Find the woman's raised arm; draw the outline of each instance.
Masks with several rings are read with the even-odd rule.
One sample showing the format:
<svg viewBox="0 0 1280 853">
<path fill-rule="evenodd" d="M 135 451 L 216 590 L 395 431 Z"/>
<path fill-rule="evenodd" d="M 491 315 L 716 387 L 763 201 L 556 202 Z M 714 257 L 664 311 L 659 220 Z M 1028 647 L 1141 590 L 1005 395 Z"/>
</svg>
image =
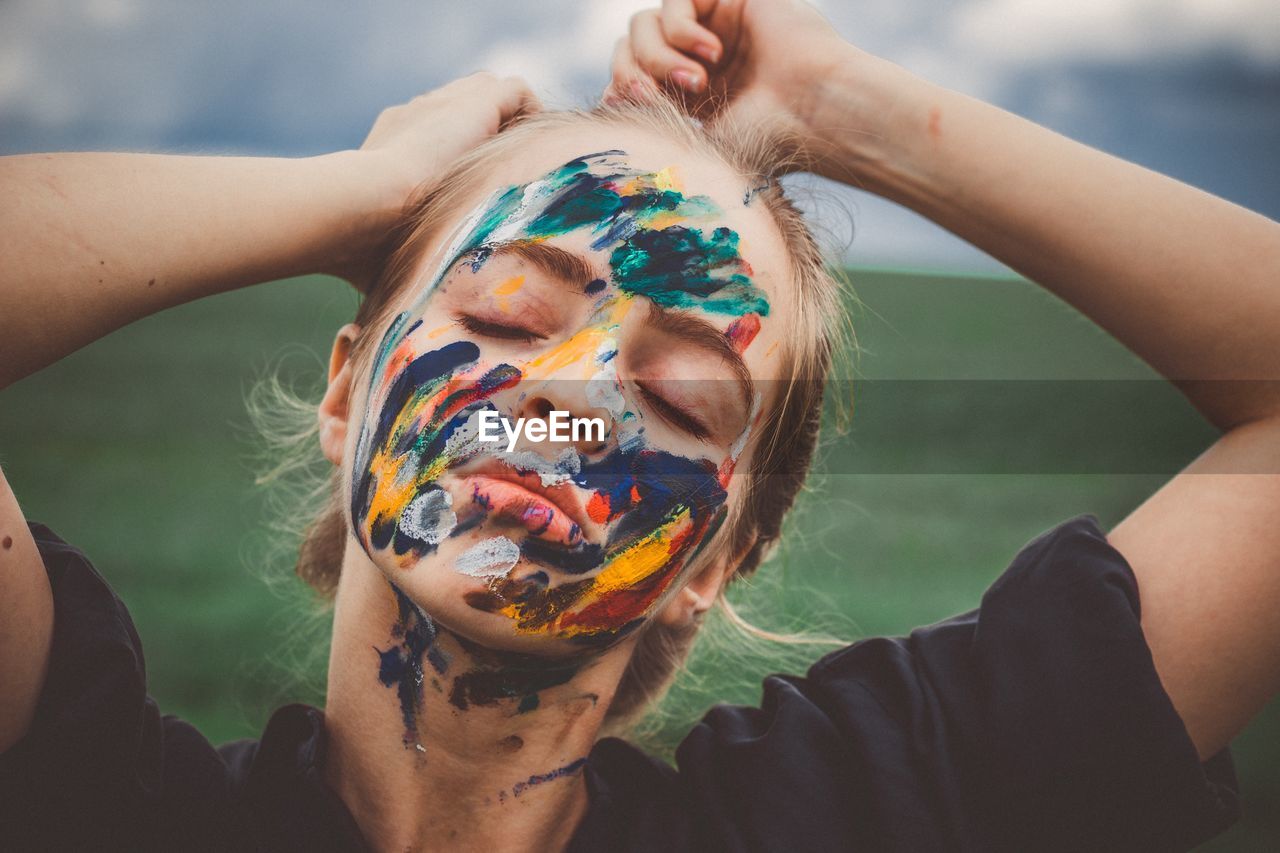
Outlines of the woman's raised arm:
<svg viewBox="0 0 1280 853">
<path fill-rule="evenodd" d="M 476 74 L 382 113 L 361 150 L 299 160 L 259 158 L 177 157 L 140 154 L 56 154 L 0 157 L 0 258 L 0 389 L 116 329 L 153 312 L 208 295 L 286 276 L 321 271 L 345 275 L 358 284 L 407 198 L 419 184 L 519 113 L 538 109 L 537 101 L 521 80 Z M 53 628 L 53 602 L 42 560 L 14 495 L 0 472 L 0 726 L 0 753 L 27 733 L 44 683 Z"/>
<path fill-rule="evenodd" d="M 537 108 L 536 100 L 523 81 L 478 73 L 384 112 L 360 150 L 301 159 L 97 153 L 34 154 L 0 158 L 0 258 L 0 389 L 118 328 L 164 308 L 255 283 L 311 272 L 342 274 L 358 285 L 413 188 L 515 115 Z"/>
<path fill-rule="evenodd" d="M 615 54 L 611 92 L 660 81 L 696 94 L 716 93 L 700 107 L 711 121 L 765 123 L 781 136 L 799 136 L 814 159 L 815 171 L 901 203 L 942 225 L 1080 309 L 1181 388 L 1190 401 L 1226 435 L 1112 531 L 1108 538 L 1133 566 L 1142 594 L 1142 625 L 1161 678 L 1202 757 L 1223 747 L 1280 687 L 1280 527 L 1273 522 L 1280 516 L 1280 225 L 1242 207 L 1084 145 L 983 102 L 925 81 L 842 41 L 816 11 L 799 0 L 667 0 L 662 9 L 637 15 Z"/>
</svg>

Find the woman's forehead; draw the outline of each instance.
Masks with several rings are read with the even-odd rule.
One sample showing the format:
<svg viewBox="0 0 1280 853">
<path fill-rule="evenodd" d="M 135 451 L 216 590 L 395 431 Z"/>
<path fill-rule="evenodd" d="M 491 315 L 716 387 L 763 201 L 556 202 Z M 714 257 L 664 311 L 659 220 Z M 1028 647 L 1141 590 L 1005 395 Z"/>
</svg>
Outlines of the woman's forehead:
<svg viewBox="0 0 1280 853">
<path fill-rule="evenodd" d="M 499 160 L 488 181 L 471 195 L 472 205 L 439 230 L 423 266 L 414 303 L 424 301 L 452 267 L 465 260 L 478 271 L 490 257 L 512 244 L 533 241 L 553 247 L 581 260 L 624 295 L 644 298 L 660 308 L 694 313 L 722 328 L 755 326 L 759 345 L 742 354 L 752 363 L 776 343 L 790 313 L 786 252 L 776 225 L 745 179 L 717 160 L 638 129 L 594 125 L 546 132 L 517 147 L 514 156 Z"/>
</svg>

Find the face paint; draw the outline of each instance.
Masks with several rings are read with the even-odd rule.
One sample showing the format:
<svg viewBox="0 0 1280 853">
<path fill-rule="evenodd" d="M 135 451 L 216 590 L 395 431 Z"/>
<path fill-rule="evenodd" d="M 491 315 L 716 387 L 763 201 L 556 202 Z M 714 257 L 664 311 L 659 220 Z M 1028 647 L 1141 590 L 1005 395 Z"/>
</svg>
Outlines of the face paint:
<svg viewBox="0 0 1280 853">
<path fill-rule="evenodd" d="M 725 334 L 734 350 L 740 354 L 744 352 L 759 332 L 761 327 L 760 317 L 756 314 L 747 314 L 732 322 L 726 330 Z"/>
<path fill-rule="evenodd" d="M 463 222 L 446 249 L 440 266 L 416 303 L 392 321 L 374 357 L 369 396 L 370 412 L 357 441 L 352 471 L 351 515 L 358 539 L 372 558 L 411 570 L 448 538 L 474 530 L 492 517 L 526 531 L 519 543 L 503 535 L 484 538 L 455 560 L 455 570 L 488 581 L 488 588 L 465 596 L 471 608 L 507 617 L 516 632 L 545 634 L 593 647 L 606 646 L 637 627 L 726 513 L 728 481 L 750 427 L 734 440 L 726 458 L 687 457 L 657 447 L 645 435 L 617 377 L 617 330 L 634 300 L 642 297 L 656 306 L 735 317 L 725 335 L 739 354 L 752 342 L 770 308 L 766 296 L 753 282 L 736 232 L 712 221 L 721 212 L 709 197 L 683 194 L 672 171 L 645 172 L 626 165 L 623 152 L 610 151 L 574 159 L 535 181 L 494 193 Z M 586 234 L 590 249 L 607 257 L 611 277 L 582 283 L 582 297 L 596 300 L 591 322 L 563 340 L 517 363 L 487 358 L 474 339 L 424 346 L 437 332 L 415 334 L 427 303 L 448 273 L 462 263 L 475 275 L 507 245 L 535 243 L 568 234 Z M 592 456 L 566 447 L 553 460 L 532 451 L 504 454 L 477 441 L 479 412 L 497 410 L 493 397 L 527 379 L 542 379 L 570 369 L 583 373 L 588 402 L 614 418 L 613 444 Z M 541 488 L 575 488 L 591 521 L 605 531 L 598 541 L 587 541 L 580 526 L 548 500 L 528 493 Z M 508 473 L 498 477 L 475 476 L 469 501 L 441 490 L 440 477 L 491 455 Z M 521 275 L 498 280 L 491 292 L 503 312 L 530 287 Z M 548 569 L 518 579 L 511 571 L 522 560 Z M 470 705 L 478 688 L 468 687 L 460 695 Z"/>
<path fill-rule="evenodd" d="M 436 676 L 443 676 L 448 668 L 449 660 L 436 644 L 437 630 L 435 623 L 396 586 L 391 584 L 398 606 L 398 619 L 392 629 L 392 638 L 396 643 L 385 650 L 379 650 L 379 680 L 384 686 L 396 689 L 404 724 L 403 741 L 406 747 L 412 746 L 425 753 L 424 747 L 417 742 L 417 715 L 427 674 L 424 668 L 424 660 Z"/>
</svg>

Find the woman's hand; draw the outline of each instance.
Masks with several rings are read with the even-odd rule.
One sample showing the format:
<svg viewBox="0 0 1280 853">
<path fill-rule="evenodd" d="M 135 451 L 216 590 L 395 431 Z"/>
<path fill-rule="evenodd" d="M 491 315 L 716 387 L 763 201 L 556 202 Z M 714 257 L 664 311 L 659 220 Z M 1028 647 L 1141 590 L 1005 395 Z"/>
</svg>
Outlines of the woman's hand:
<svg viewBox="0 0 1280 853">
<path fill-rule="evenodd" d="M 417 187 L 437 176 L 455 158 L 493 134 L 518 115 L 538 109 L 537 100 L 521 80 L 477 73 L 382 113 L 361 149 L 304 158 L 218 157 L 99 153 L 0 156 L 0 258 L 0 389 L 119 327 L 169 307 L 252 284 L 319 272 L 339 275 L 364 289 L 383 258 L 387 239 Z"/>
<path fill-rule="evenodd" d="M 517 77 L 501 77 L 481 71 L 414 98 L 407 103 L 385 109 L 378 117 L 360 149 L 377 163 L 392 198 L 399 204 L 406 202 L 418 186 L 436 176 L 455 159 L 499 131 L 514 118 L 540 110 L 539 101 L 524 81 Z"/>
<path fill-rule="evenodd" d="M 822 161 L 829 156 L 824 136 L 861 125 L 856 116 L 844 115 L 830 95 L 836 77 L 855 69 L 864 74 L 879 74 L 887 64 L 859 51 L 842 39 L 816 9 L 801 0 L 664 0 L 661 8 L 639 12 L 631 18 L 629 34 L 617 43 L 612 64 L 612 79 L 603 96 L 607 100 L 627 95 L 642 98 L 649 87 L 659 86 L 689 97 L 692 109 L 701 119 L 755 129 L 763 127 L 778 143 L 804 149 L 814 158 L 813 171 L 828 173 Z"/>
<path fill-rule="evenodd" d="M 407 103 L 382 110 L 359 151 L 359 163 L 378 194 L 372 201 L 376 212 L 398 214 L 421 185 L 437 177 L 451 162 L 505 127 L 514 118 L 540 110 L 540 103 L 526 83 L 518 77 L 501 77 L 481 71 L 419 96 Z M 333 272 L 341 275 L 363 290 L 378 258 L 367 250 L 344 260 Z"/>
</svg>

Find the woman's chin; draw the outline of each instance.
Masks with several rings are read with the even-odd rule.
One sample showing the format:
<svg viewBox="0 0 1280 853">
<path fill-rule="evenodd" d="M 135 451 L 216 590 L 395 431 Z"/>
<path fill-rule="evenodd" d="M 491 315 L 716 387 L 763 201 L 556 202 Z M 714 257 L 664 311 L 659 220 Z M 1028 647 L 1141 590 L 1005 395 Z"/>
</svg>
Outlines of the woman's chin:
<svg viewBox="0 0 1280 853">
<path fill-rule="evenodd" d="M 621 639 L 611 630 L 591 636 L 563 637 L 546 613 L 531 611 L 529 604 L 547 589 L 548 570 L 523 558 L 503 574 L 486 577 L 459 572 L 447 553 L 434 553 L 405 569 L 397 563 L 388 566 L 379 561 L 379 567 L 386 578 L 411 602 L 441 628 L 468 642 L 493 650 L 551 657 L 592 657 Z"/>
</svg>

